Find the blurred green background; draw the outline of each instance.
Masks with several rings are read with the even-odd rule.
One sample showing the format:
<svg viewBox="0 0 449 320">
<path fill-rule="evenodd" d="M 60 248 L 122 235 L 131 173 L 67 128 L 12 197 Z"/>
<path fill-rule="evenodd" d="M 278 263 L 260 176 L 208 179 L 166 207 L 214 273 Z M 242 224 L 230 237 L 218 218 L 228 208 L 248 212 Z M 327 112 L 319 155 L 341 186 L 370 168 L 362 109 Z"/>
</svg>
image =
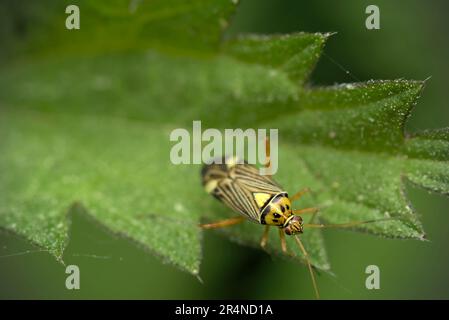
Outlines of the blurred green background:
<svg viewBox="0 0 449 320">
<path fill-rule="evenodd" d="M 46 253 L 38 251 L 23 239 L 10 234 L 0 233 L 0 298 L 117 298 L 158 299 L 181 298 L 195 299 L 208 298 L 226 298 L 283 299 L 313 298 L 313 291 L 306 267 L 270 257 L 261 251 L 239 246 L 213 232 L 205 232 L 201 277 L 204 283 L 170 265 L 166 265 L 129 241 L 113 235 L 83 216 L 75 216 L 72 225 L 70 242 L 65 253 L 65 263 L 78 265 L 81 270 L 81 290 L 71 291 L 65 289 L 65 268 Z M 242 0 L 226 36 L 230 37 L 241 32 L 264 33 L 286 33 L 298 31 L 317 32 L 337 32 L 328 42 L 310 82 L 314 85 L 326 85 L 335 83 L 398 78 L 421 80 L 432 76 L 407 126 L 411 130 L 448 126 L 449 120 L 447 84 L 449 80 L 448 55 L 449 21 L 446 16 L 449 8 L 447 1 L 421 1 L 417 0 L 385 1 L 354 1 Z M 407 191 L 413 205 L 420 214 L 430 242 L 390 240 L 342 230 L 325 230 L 325 240 L 334 275 L 319 274 L 318 281 L 323 298 L 348 299 L 412 299 L 449 298 L 449 251 L 447 247 L 449 240 L 449 198 L 427 193 L 408 184 Z M 381 29 L 370 31 L 365 28 L 365 7 L 370 4 L 379 5 L 381 14 Z M 381 290 L 367 290 L 365 286 L 365 267 L 372 264 L 379 265 L 381 272 Z M 278 273 L 280 277 L 272 278 L 273 273 Z"/>
</svg>

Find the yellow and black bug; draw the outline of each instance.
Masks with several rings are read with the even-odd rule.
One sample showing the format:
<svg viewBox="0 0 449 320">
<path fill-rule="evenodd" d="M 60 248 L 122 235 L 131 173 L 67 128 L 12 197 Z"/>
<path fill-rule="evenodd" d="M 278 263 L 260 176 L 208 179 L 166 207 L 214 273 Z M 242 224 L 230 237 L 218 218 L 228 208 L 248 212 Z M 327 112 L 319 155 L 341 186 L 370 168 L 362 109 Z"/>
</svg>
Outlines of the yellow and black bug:
<svg viewBox="0 0 449 320">
<path fill-rule="evenodd" d="M 203 185 L 206 191 L 235 211 L 242 215 L 213 223 L 201 224 L 202 228 L 207 229 L 222 228 L 240 223 L 247 220 L 266 226 L 260 243 L 262 247 L 266 246 L 270 227 L 278 227 L 281 241 L 282 252 L 287 253 L 285 234 L 293 235 L 307 263 L 316 295 L 319 299 L 319 294 L 312 266 L 307 252 L 298 235 L 302 234 L 306 227 L 316 228 L 335 227 L 349 227 L 374 221 L 363 221 L 340 224 L 318 224 L 304 223 L 301 214 L 318 212 L 318 208 L 307 208 L 293 211 L 292 203 L 306 193 L 309 189 L 303 189 L 290 197 L 284 189 L 269 176 L 260 175 L 258 168 L 245 162 L 238 162 L 236 157 L 224 157 L 219 164 L 215 163 L 203 166 L 201 173 Z M 270 167 L 269 158 L 269 146 L 267 142 L 267 162 L 266 167 Z"/>
</svg>

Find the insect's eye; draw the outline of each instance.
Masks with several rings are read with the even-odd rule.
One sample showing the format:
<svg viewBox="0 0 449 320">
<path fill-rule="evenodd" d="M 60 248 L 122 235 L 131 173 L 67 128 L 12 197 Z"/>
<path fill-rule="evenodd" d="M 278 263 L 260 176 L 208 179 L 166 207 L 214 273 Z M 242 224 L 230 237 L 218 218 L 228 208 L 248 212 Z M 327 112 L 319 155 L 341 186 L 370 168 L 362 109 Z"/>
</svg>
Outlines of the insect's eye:
<svg viewBox="0 0 449 320">
<path fill-rule="evenodd" d="M 273 214 L 274 218 L 280 218 L 280 215 L 277 213 L 275 213 Z"/>
<path fill-rule="evenodd" d="M 282 212 L 284 213 L 285 211 L 285 207 L 281 205 L 280 207 Z"/>
<path fill-rule="evenodd" d="M 286 205 L 286 209 L 289 210 L 290 209 L 289 205 Z"/>
</svg>

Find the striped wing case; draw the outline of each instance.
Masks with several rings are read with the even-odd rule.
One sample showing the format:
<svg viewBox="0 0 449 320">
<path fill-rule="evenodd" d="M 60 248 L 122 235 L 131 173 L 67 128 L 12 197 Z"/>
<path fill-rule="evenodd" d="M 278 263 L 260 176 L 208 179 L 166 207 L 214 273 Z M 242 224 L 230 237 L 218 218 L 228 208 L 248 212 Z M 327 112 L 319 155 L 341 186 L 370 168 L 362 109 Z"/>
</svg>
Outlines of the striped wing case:
<svg viewBox="0 0 449 320">
<path fill-rule="evenodd" d="M 204 166 L 201 173 L 203 185 L 208 193 L 212 194 L 219 200 L 235 211 L 243 215 L 253 221 L 260 223 L 260 212 L 269 202 L 275 195 L 284 192 L 278 184 L 269 176 L 264 176 L 259 174 L 259 169 L 254 166 L 247 163 L 237 164 L 234 157 L 221 160 L 223 164 L 212 164 Z"/>
</svg>

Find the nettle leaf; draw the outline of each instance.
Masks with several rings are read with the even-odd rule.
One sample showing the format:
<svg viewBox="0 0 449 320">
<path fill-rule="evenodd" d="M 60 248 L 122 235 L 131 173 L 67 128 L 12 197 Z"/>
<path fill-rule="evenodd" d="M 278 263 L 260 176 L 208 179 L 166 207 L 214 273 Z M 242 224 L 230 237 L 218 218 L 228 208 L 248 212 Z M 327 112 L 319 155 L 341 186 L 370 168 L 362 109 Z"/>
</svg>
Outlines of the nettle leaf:
<svg viewBox="0 0 449 320">
<path fill-rule="evenodd" d="M 417 184 L 441 192 L 447 192 L 449 177 L 447 158 L 447 137 L 443 134 L 435 135 L 429 134 L 406 137 L 404 131 L 405 122 L 423 87 L 423 82 L 399 81 L 373 81 L 363 84 L 352 84 L 330 87 L 304 90 L 300 97 L 299 109 L 295 115 L 288 115 L 271 122 L 271 126 L 283 126 L 284 139 L 294 142 L 297 148 L 296 153 L 306 164 L 310 172 L 321 184 L 319 188 L 318 201 L 323 208 L 322 219 L 329 222 L 358 221 L 389 218 L 396 218 L 390 221 L 359 225 L 357 229 L 391 237 L 424 239 L 424 231 L 404 192 L 404 180 L 409 179 Z M 431 152 L 424 153 L 424 145 L 428 148 L 432 148 Z"/>
<path fill-rule="evenodd" d="M 333 223 L 392 217 L 396 220 L 361 225 L 357 229 L 391 237 L 423 239 L 424 232 L 403 191 L 405 179 L 439 193 L 449 193 L 448 129 L 419 133 L 404 133 L 404 124 L 422 89 L 423 83 L 403 80 L 350 84 L 326 88 L 309 88 L 304 85 L 320 54 L 328 35 L 300 33 L 286 36 L 244 36 L 227 41 L 221 40 L 221 33 L 234 9 L 234 1 L 134 1 L 116 0 L 112 1 L 69 1 L 79 5 L 82 17 L 81 30 L 68 32 L 64 27 L 66 1 L 48 1 L 49 5 L 13 1 L 1 3 L 11 14 L 2 19 L 2 37 L 7 45 L 0 77 L 0 226 L 22 235 L 60 259 L 67 243 L 70 221 L 66 214 L 83 212 L 114 232 L 122 234 L 171 263 L 198 275 L 201 257 L 201 231 L 197 225 L 203 219 L 212 220 L 233 215 L 230 211 L 204 192 L 201 185 L 198 165 L 175 166 L 171 163 L 169 134 L 175 128 L 192 126 L 192 120 L 202 120 L 203 127 L 232 128 L 279 128 L 280 139 L 278 180 L 291 194 L 307 186 L 314 192 L 300 200 L 298 207 L 321 206 L 319 218 Z M 307 230 L 303 238 L 315 266 L 325 270 L 329 267 L 320 230 Z M 258 224 L 248 223 L 221 231 L 241 244 L 257 246 L 263 230 Z M 272 229 L 268 252 L 280 254 L 277 232 Z M 290 241 L 290 248 L 301 261 L 301 254 Z"/>
</svg>

